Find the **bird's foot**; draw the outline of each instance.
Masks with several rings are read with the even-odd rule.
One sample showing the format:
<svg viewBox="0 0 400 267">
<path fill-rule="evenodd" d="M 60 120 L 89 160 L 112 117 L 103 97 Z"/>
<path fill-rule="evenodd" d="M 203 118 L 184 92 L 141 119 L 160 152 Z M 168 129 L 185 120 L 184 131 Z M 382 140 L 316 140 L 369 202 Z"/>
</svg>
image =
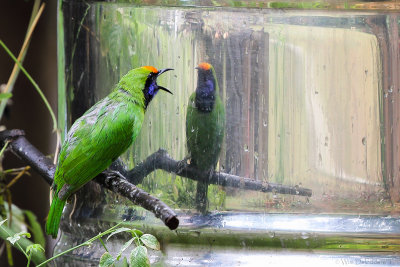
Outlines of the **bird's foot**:
<svg viewBox="0 0 400 267">
<path fill-rule="evenodd" d="M 189 161 L 190 163 L 190 159 L 189 157 L 185 157 L 183 160 L 179 161 L 178 161 L 175 173 L 178 174 L 182 173 L 190 164 Z"/>
<path fill-rule="evenodd" d="M 124 177 L 119 171 L 115 170 L 108 169 L 102 172 L 105 174 L 106 174 L 107 177 L 116 177 L 114 176 L 120 177 Z"/>
</svg>

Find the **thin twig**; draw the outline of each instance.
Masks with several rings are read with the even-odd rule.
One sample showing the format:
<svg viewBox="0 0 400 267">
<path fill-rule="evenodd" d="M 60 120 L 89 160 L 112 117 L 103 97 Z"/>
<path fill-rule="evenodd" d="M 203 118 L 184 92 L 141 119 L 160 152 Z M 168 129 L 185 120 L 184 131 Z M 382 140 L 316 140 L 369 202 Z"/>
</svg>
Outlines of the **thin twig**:
<svg viewBox="0 0 400 267">
<path fill-rule="evenodd" d="M 15 175 L 17 174 L 26 168 L 26 165 L 25 167 L 15 168 L 8 169 L 3 171 L 4 174 L 11 175 Z"/>
<path fill-rule="evenodd" d="M 30 166 L 26 166 L 23 170 L 19 172 L 17 176 L 16 176 L 8 183 L 4 189 L 8 189 L 18 181 L 30 168 Z"/>
<path fill-rule="evenodd" d="M 27 34 L 17 59 L 20 62 L 26 50 L 30 40 L 33 32 L 44 9 L 45 5 L 43 2 L 31 25 L 28 30 Z M 17 74 L 18 69 L 18 65 L 16 62 L 13 68 L 13 69 L 6 86 L 4 93 L 8 92 L 10 88 L 12 82 Z"/>
<path fill-rule="evenodd" d="M 57 121 L 54 113 L 48 101 L 44 95 L 42 91 L 38 85 L 22 65 L 21 63 L 8 48 L 1 39 L 0 44 L 9 55 L 15 62 L 21 70 L 26 76 L 34 87 L 42 99 L 50 114 L 53 122 L 53 131 L 56 131 L 57 127 Z"/>
<path fill-rule="evenodd" d="M 26 55 L 29 44 L 32 34 L 33 30 L 35 27 L 40 16 L 40 14 L 38 13 L 42 13 L 44 6 L 43 4 L 41 7 L 42 11 L 39 12 L 40 7 L 39 8 L 40 2 L 40 0 L 35 0 L 33 6 L 30 20 L 28 25 L 28 29 L 26 34 L 25 36 L 24 43 L 22 47 L 18 56 L 18 61 L 22 63 L 23 62 Z M 19 69 L 17 64 L 15 64 L 11 74 L 8 81 L 4 92 L 12 92 L 14 85 L 19 73 Z M 2 118 L 7 102 L 8 101 L 0 101 L 0 118 Z"/>
<path fill-rule="evenodd" d="M 79 248 L 83 246 L 89 246 L 96 240 L 106 235 L 111 233 L 121 225 L 121 223 L 118 224 L 103 232 L 84 242 L 78 245 L 64 251 L 48 259 L 37 265 L 37 267 L 38 267 L 42 266 L 55 259 L 70 252 Z"/>
</svg>

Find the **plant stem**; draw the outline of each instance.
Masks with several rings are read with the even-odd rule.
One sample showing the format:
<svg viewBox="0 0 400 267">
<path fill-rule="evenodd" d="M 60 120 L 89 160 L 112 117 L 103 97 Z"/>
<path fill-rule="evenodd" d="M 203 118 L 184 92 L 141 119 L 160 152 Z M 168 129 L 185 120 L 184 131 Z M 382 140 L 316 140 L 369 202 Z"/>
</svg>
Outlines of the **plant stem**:
<svg viewBox="0 0 400 267">
<path fill-rule="evenodd" d="M 28 246 L 33 244 L 31 241 L 26 238 L 22 238 L 16 242 L 13 246 L 22 252 L 25 256 L 27 258 L 29 257 L 27 253 L 26 254 L 26 249 Z M 0 225 L 0 238 L 4 240 L 8 240 L 7 239 L 7 237 L 11 237 L 16 233 L 6 226 L 2 225 L 1 227 Z M 32 261 L 36 264 L 38 264 L 46 260 L 46 258 L 43 252 L 39 251 L 39 252 L 33 254 L 31 258 L 31 262 Z M 12 244 L 7 241 L 6 242 L 8 243 L 5 244 Z"/>
<path fill-rule="evenodd" d="M 14 60 L 21 70 L 27 77 L 30 81 L 41 97 L 45 104 L 47 108 L 48 109 L 53 121 L 53 131 L 56 131 L 57 127 L 57 121 L 51 107 L 43 93 L 36 82 L 33 79 L 21 64 L 18 60 L 8 48 L 1 39 L 0 41 L 0 44 L 6 51 L 13 60 Z"/>
<path fill-rule="evenodd" d="M 99 240 L 103 246 L 106 251 L 109 252 L 104 242 L 100 236 Z"/>
<path fill-rule="evenodd" d="M 25 166 L 26 167 L 14 168 L 13 168 L 2 171 L 4 175 L 5 174 L 15 174 L 15 175 L 22 171 L 27 167 Z"/>
<path fill-rule="evenodd" d="M 45 5 L 43 3 L 40 8 L 39 10 L 40 0 L 35 0 L 32 11 L 31 17 L 28 26 L 28 31 L 27 31 L 23 45 L 18 56 L 18 61 L 23 62 L 24 59 L 27 52 L 27 51 L 32 34 L 33 31 L 43 11 Z M 19 73 L 19 69 L 17 64 L 15 64 L 11 74 L 8 81 L 4 92 L 12 92 L 13 88 L 14 85 Z M 1 101 L 0 104 L 0 117 L 1 119 L 7 102 L 5 101 Z"/>
<path fill-rule="evenodd" d="M 83 246 L 87 246 L 93 243 L 93 241 L 102 237 L 105 235 L 106 235 L 113 232 L 122 222 L 121 222 L 116 225 L 105 231 L 88 240 L 87 241 L 69 249 L 62 252 L 56 255 L 37 265 L 37 267 L 39 267 L 57 258 L 74 250 Z"/>
<path fill-rule="evenodd" d="M 22 171 L 18 173 L 18 175 L 13 178 L 6 186 L 4 189 L 4 190 L 8 189 L 20 179 L 30 168 L 30 166 L 26 166 Z"/>
<path fill-rule="evenodd" d="M 5 150 L 10 142 L 11 141 L 7 140 L 4 145 L 0 152 L 0 158 L 2 156 Z"/>
<path fill-rule="evenodd" d="M 31 266 L 30 265 L 31 258 L 32 254 L 32 250 L 31 252 L 30 250 L 28 258 L 27 267 Z"/>
</svg>

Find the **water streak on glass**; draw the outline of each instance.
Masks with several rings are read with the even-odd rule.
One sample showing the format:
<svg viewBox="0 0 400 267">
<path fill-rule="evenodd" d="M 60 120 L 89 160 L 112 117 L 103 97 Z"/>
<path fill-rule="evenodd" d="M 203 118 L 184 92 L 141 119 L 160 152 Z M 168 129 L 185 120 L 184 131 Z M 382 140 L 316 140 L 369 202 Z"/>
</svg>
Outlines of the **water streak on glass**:
<svg viewBox="0 0 400 267">
<path fill-rule="evenodd" d="M 66 81 L 68 125 L 94 103 L 107 95 L 122 76 L 132 68 L 145 65 L 175 69 L 159 78 L 158 83 L 174 92 L 174 96 L 160 91 L 149 106 L 141 132 L 134 144 L 121 158 L 129 169 L 162 147 L 174 160 L 184 160 L 187 155 L 185 123 L 188 101 L 197 84 L 196 66 L 201 62 L 210 62 L 215 68 L 226 115 L 225 134 L 216 170 L 256 180 L 312 189 L 312 197 L 261 192 L 211 185 L 208 190 L 209 214 L 202 215 L 195 208 L 196 181 L 158 170 L 146 177 L 139 186 L 174 208 L 180 216 L 181 226 L 176 232 L 170 232 L 151 214 L 110 193 L 104 192 L 92 198 L 93 188 L 79 195 L 86 200 L 70 223 L 81 220 L 93 225 L 100 222 L 113 222 L 125 218 L 136 227 L 145 227 L 163 240 L 166 256 L 153 255 L 152 261 L 169 266 L 176 266 L 181 256 L 181 266 L 218 265 L 219 261 L 235 259 L 243 264 L 250 259 L 261 262 L 272 255 L 273 251 L 263 253 L 257 250 L 264 247 L 279 248 L 320 249 L 324 251 L 340 251 L 335 255 L 327 253 L 314 258 L 314 265 L 347 261 L 349 265 L 365 262 L 390 266 L 399 265 L 398 261 L 390 255 L 399 249 L 400 220 L 398 216 L 400 199 L 399 104 L 400 97 L 399 58 L 399 13 L 395 10 L 397 2 L 368 3 L 364 2 L 262 2 L 220 1 L 217 7 L 205 1 L 184 1 L 144 4 L 65 1 L 63 5 L 65 29 Z M 344 257 L 342 251 L 379 253 L 372 255 Z M 234 250 L 249 249 L 248 253 L 231 254 L 221 248 L 228 245 Z M 287 261 L 293 257 L 313 258 L 301 252 L 288 255 Z M 214 243 L 217 248 L 208 256 L 206 247 Z M 71 234 L 66 222 L 63 231 Z M 181 244 L 191 244 L 192 249 Z"/>
</svg>

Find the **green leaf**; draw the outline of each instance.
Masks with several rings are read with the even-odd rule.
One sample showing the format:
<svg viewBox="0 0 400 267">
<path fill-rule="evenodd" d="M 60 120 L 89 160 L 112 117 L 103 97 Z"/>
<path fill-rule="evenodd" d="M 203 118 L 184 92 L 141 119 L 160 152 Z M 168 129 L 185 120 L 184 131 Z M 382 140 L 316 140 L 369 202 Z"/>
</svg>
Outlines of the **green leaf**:
<svg viewBox="0 0 400 267">
<path fill-rule="evenodd" d="M 8 99 L 12 97 L 12 93 L 0 93 L 0 100 Z"/>
<path fill-rule="evenodd" d="M 33 237 L 33 241 L 38 244 L 40 244 L 43 248 L 45 245 L 45 239 L 44 234 L 42 230 L 41 225 L 38 223 L 37 218 L 34 213 L 30 212 L 32 211 L 24 210 L 24 214 L 25 214 L 29 222 L 29 229 L 31 233 L 32 231 Z"/>
<path fill-rule="evenodd" d="M 99 266 L 102 267 L 108 267 L 113 265 L 115 261 L 115 260 L 110 253 L 106 252 L 101 256 L 99 263 Z"/>
<path fill-rule="evenodd" d="M 148 267 L 150 266 L 150 262 L 147 255 L 147 248 L 144 246 L 138 246 L 131 252 L 130 257 L 130 266 L 133 267 Z"/>
<path fill-rule="evenodd" d="M 160 244 L 155 236 L 154 236 L 150 234 L 145 234 L 140 237 L 140 241 L 143 242 L 144 245 L 154 250 L 160 250 Z"/>
<path fill-rule="evenodd" d="M 45 249 L 39 244 L 34 244 L 27 246 L 26 251 L 26 252 L 28 255 L 30 251 L 37 252 L 41 251 L 44 252 L 45 252 Z"/>
<path fill-rule="evenodd" d="M 117 260 L 119 260 L 123 252 L 131 245 L 134 240 L 134 238 L 131 239 L 124 244 L 117 256 Z"/>
<path fill-rule="evenodd" d="M 128 262 L 126 257 L 123 257 L 125 258 L 121 261 L 123 262 L 117 262 L 115 263 L 115 267 L 129 267 Z"/>
<path fill-rule="evenodd" d="M 4 224 L 8 219 L 3 219 L 5 220 L 0 221 L 0 226 Z"/>
<path fill-rule="evenodd" d="M 131 229 L 132 236 L 135 237 L 141 237 L 143 234 L 143 232 L 137 229 Z"/>
<path fill-rule="evenodd" d="M 114 231 L 107 237 L 106 241 L 108 241 L 110 237 L 118 233 L 125 232 L 130 232 L 131 230 L 130 228 L 122 227 L 120 228 L 119 228 Z"/>
<path fill-rule="evenodd" d="M 29 238 L 31 237 L 30 233 L 25 232 L 21 231 L 23 232 L 20 232 L 13 235 L 15 236 L 9 237 L 7 239 L 13 246 L 19 239 L 20 241 L 21 237 L 25 237 Z"/>
</svg>

